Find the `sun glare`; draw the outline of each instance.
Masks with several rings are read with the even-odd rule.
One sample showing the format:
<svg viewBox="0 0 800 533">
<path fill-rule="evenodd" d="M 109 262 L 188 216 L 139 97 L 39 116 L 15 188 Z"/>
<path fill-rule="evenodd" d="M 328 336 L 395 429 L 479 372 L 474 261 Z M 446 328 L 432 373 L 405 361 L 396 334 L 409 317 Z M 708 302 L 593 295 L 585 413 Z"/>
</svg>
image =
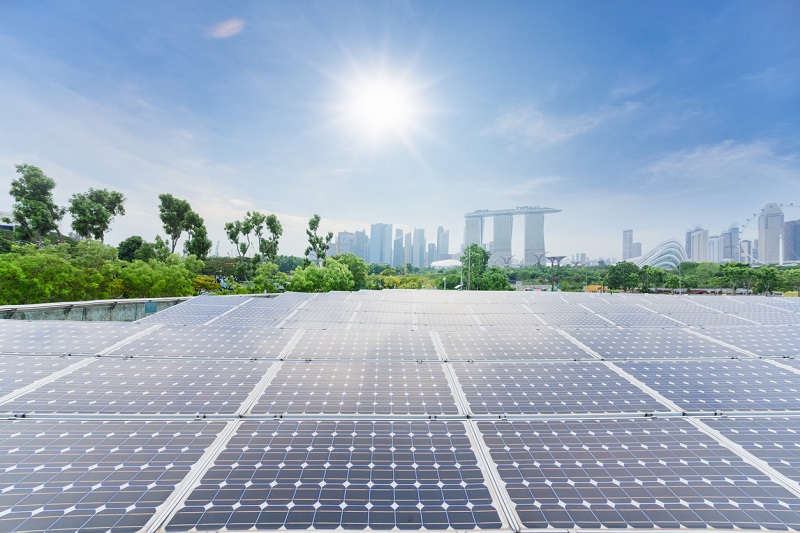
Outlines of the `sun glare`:
<svg viewBox="0 0 800 533">
<path fill-rule="evenodd" d="M 408 132 L 416 127 L 419 113 L 419 108 L 415 98 L 414 90 L 407 84 L 401 81 L 381 78 L 363 79 L 348 87 L 346 102 L 344 108 L 345 119 L 354 130 L 360 135 L 370 139 L 375 139 L 393 135 L 405 136 Z"/>
</svg>

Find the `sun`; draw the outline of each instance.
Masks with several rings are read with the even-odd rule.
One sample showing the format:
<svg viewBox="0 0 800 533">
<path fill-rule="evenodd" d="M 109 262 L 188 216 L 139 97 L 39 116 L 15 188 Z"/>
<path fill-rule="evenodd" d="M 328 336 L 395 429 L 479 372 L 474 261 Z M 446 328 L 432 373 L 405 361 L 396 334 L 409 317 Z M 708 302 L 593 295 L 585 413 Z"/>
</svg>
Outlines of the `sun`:
<svg viewBox="0 0 800 533">
<path fill-rule="evenodd" d="M 421 107 L 417 91 L 413 85 L 400 79 L 394 79 L 384 75 L 377 75 L 369 77 L 364 76 L 346 85 L 344 102 L 342 108 L 343 118 L 353 132 L 366 139 L 376 140 L 392 136 L 407 137 L 411 131 L 418 128 L 421 114 Z"/>
</svg>

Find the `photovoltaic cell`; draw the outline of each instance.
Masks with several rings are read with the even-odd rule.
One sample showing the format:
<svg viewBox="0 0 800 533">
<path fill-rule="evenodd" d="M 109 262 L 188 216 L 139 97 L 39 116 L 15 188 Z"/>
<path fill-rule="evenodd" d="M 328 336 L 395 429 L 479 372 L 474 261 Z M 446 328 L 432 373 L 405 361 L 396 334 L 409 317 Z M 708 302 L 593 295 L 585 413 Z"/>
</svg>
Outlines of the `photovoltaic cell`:
<svg viewBox="0 0 800 533">
<path fill-rule="evenodd" d="M 491 363 L 457 363 L 452 365 L 473 414 L 551 414 L 648 412 L 670 410 L 600 362 L 528 362 L 522 363 L 495 362 Z"/>
<path fill-rule="evenodd" d="M 789 478 L 800 483 L 800 417 L 754 417 L 742 418 L 717 417 L 702 420 L 703 422 L 733 441 Z"/>
<path fill-rule="evenodd" d="M 215 323 L 208 326 L 164 326 L 132 341 L 114 350 L 112 354 L 138 356 L 184 357 L 194 358 L 198 357 L 231 358 L 276 358 L 292 336 L 292 332 L 276 329 L 227 327 Z"/>
<path fill-rule="evenodd" d="M 724 328 L 725 327 L 703 329 L 702 334 L 741 348 L 758 355 L 771 356 L 800 355 L 800 328 L 788 326 L 762 326 L 758 327 Z"/>
<path fill-rule="evenodd" d="M 524 331 L 495 331 L 439 332 L 439 337 L 449 360 L 517 360 L 540 359 L 578 359 L 592 357 L 583 350 L 555 331 L 546 329 L 528 329 Z"/>
<path fill-rule="evenodd" d="M 20 356 L 6 355 L 0 357 L 0 396 L 3 396 L 37 381 L 80 361 L 80 359 L 57 356 Z"/>
<path fill-rule="evenodd" d="M 146 331 L 146 326 L 131 323 L 107 322 L 38 321 L 0 320 L 0 354 L 57 354 L 95 354 L 130 336 Z"/>
<path fill-rule="evenodd" d="M 138 531 L 147 523 L 157 507 L 163 503 L 211 443 L 224 424 L 219 422 L 191 421 L 91 421 L 16 420 L 0 422 L 0 525 L 3 531 Z"/>
<path fill-rule="evenodd" d="M 319 529 L 451 529 L 500 528 L 502 524 L 461 422 L 424 421 L 402 422 L 300 421 L 246 421 L 168 525 L 166 531 L 183 531 L 195 527 L 199 529 L 304 529 L 313 527 Z"/>
<path fill-rule="evenodd" d="M 343 362 L 339 361 L 299 362 L 285 361 L 253 409 L 253 414 L 374 414 L 427 415 L 454 414 L 458 412 L 441 363 L 367 362 Z"/>
<path fill-rule="evenodd" d="M 706 357 L 738 357 L 740 353 L 682 330 L 673 328 L 661 329 L 638 328 L 621 330 L 607 329 L 577 330 L 567 329 L 570 334 L 603 357 L 609 359 L 638 358 L 683 358 Z"/>
<path fill-rule="evenodd" d="M 434 360 L 438 358 L 433 341 L 429 332 L 399 331 L 345 331 L 306 331 L 292 349 L 288 358 L 335 359 L 415 360 Z"/>
<path fill-rule="evenodd" d="M 521 421 L 477 422 L 498 471 L 524 525 L 530 528 L 690 528 L 797 529 L 800 525 L 800 499 L 682 418 L 611 420 Z"/>
<path fill-rule="evenodd" d="M 687 411 L 773 411 L 800 410 L 800 374 L 789 372 L 761 360 L 741 360 L 689 361 L 674 362 L 664 361 L 644 361 L 617 363 L 623 369 Z"/>
<path fill-rule="evenodd" d="M 87 365 L 0 406 L 0 412 L 25 413 L 176 414 L 196 414 L 235 413 L 243 401 L 273 363 L 268 361 L 231 360 L 227 361 L 197 361 L 101 358 Z"/>
</svg>

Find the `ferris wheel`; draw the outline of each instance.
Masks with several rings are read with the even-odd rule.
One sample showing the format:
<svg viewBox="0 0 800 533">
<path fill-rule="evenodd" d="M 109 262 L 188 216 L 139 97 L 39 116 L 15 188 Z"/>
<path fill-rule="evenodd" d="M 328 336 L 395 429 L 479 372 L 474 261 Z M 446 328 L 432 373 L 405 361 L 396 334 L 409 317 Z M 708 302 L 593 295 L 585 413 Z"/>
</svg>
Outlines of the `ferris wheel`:
<svg viewBox="0 0 800 533">
<path fill-rule="evenodd" d="M 762 257 L 756 257 L 755 241 L 759 238 L 759 225 L 758 221 L 761 214 L 760 212 L 756 212 L 746 219 L 745 223 L 739 226 L 739 249 L 742 262 L 758 265 L 766 264 Z M 784 222 L 795 221 L 800 220 L 800 204 L 792 203 L 777 203 L 773 203 L 778 206 L 783 214 L 783 218 Z M 783 253 L 784 249 L 783 242 L 784 237 L 782 229 L 780 235 L 779 244 L 780 262 L 783 263 Z"/>
</svg>

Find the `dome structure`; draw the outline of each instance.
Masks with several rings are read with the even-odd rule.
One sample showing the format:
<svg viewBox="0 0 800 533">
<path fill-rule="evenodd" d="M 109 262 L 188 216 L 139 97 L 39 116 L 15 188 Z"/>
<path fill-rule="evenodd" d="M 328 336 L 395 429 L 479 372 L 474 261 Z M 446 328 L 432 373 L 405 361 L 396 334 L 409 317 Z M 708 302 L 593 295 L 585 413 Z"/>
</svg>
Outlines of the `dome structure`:
<svg viewBox="0 0 800 533">
<path fill-rule="evenodd" d="M 633 261 L 637 266 L 641 267 L 645 265 L 664 269 L 676 269 L 681 262 L 688 261 L 684 248 L 677 240 L 668 240 L 661 243 L 645 254 L 637 258 Z"/>
</svg>

